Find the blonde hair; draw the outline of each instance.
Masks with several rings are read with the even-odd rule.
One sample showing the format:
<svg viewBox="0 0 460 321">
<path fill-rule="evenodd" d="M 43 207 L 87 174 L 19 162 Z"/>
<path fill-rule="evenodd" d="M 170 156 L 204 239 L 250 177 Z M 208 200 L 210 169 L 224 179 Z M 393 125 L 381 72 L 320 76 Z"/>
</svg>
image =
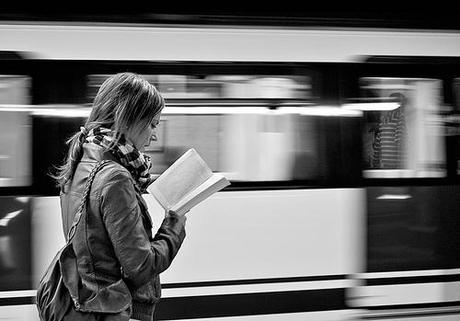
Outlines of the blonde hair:
<svg viewBox="0 0 460 321">
<path fill-rule="evenodd" d="M 62 190 L 66 183 L 72 180 L 77 165 L 83 154 L 82 146 L 87 132 L 95 128 L 102 127 L 107 128 L 112 130 L 115 139 L 113 144 L 117 144 L 122 135 L 126 134 L 129 128 L 136 124 L 144 123 L 146 128 L 155 116 L 160 113 L 165 104 L 164 98 L 155 87 L 139 75 L 132 73 L 127 72 L 116 74 L 106 79 L 99 89 L 93 103 L 92 111 L 85 124 L 84 129 L 70 137 L 66 143 L 69 147 L 65 163 L 61 166 L 57 167 L 57 175 L 51 175 L 57 182 Z"/>
</svg>

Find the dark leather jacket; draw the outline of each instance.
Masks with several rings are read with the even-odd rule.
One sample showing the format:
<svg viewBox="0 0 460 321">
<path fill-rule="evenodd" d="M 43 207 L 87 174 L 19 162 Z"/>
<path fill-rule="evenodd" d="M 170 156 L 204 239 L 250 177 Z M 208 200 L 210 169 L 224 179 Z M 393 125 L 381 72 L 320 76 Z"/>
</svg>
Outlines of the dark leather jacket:
<svg viewBox="0 0 460 321">
<path fill-rule="evenodd" d="M 79 288 L 80 303 L 82 310 L 119 314 L 122 321 L 129 313 L 133 318 L 152 321 L 154 308 L 161 295 L 161 289 L 159 275 L 168 268 L 179 249 L 185 236 L 185 217 L 169 216 L 165 217 L 157 233 L 152 235 L 152 222 L 145 202 L 138 187 L 128 170 L 120 164 L 110 152 L 105 152 L 100 146 L 86 142 L 83 146 L 84 153 L 71 182 L 67 184 L 61 193 L 61 202 L 63 227 L 66 238 L 81 199 L 87 177 L 97 162 L 104 159 L 113 160 L 97 173 L 91 187 L 86 216 L 82 216 L 73 241 L 73 246 L 77 259 L 77 266 L 81 281 Z"/>
</svg>

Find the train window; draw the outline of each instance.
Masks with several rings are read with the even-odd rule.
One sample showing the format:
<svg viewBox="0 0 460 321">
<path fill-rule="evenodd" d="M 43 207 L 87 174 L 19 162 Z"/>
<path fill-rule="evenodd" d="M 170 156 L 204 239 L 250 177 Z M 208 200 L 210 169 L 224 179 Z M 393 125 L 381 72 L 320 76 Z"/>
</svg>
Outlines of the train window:
<svg viewBox="0 0 460 321">
<path fill-rule="evenodd" d="M 371 108 L 364 112 L 363 145 L 364 177 L 373 178 L 433 177 L 442 177 L 446 175 L 446 168 L 444 130 L 441 114 L 441 103 L 442 81 L 435 79 L 409 78 L 390 78 L 369 77 L 360 79 L 360 89 L 364 98 L 391 98 L 397 103 L 390 106 Z"/>
<path fill-rule="evenodd" d="M 31 146 L 31 127 L 29 115 L 24 109 L 18 107 L 30 104 L 31 100 L 30 95 L 30 85 L 31 81 L 29 77 L 20 75 L 0 75 L 0 187 L 13 186 L 26 186 L 31 184 L 31 156 L 30 152 Z"/>
<path fill-rule="evenodd" d="M 162 114 L 162 118 L 158 133 L 159 140 L 152 143 L 146 150 L 155 165 L 153 168 L 154 174 L 159 174 L 169 166 L 184 152 L 191 147 L 199 151 L 214 172 L 225 172 L 227 177 L 233 181 L 269 181 L 314 180 L 330 178 L 329 167 L 323 150 L 324 146 L 315 141 L 328 129 L 335 128 L 338 118 L 313 115 L 288 114 L 272 109 L 279 106 L 267 105 L 266 99 L 274 99 L 278 103 L 294 100 L 302 100 L 302 107 L 306 105 L 305 100 L 311 99 L 311 79 L 307 76 L 261 75 L 190 75 L 163 74 L 142 76 L 157 87 L 166 99 L 171 99 Z M 94 99 L 100 84 L 111 75 L 99 74 L 87 76 L 89 100 Z M 180 108 L 174 99 L 187 99 L 187 103 Z M 205 104 L 202 99 L 211 99 Z"/>
<path fill-rule="evenodd" d="M 307 75 L 293 75 L 261 73 L 251 75 L 242 73 L 228 74 L 224 72 L 198 75 L 168 74 L 140 74 L 157 87 L 167 100 L 167 105 L 162 115 L 158 132 L 160 138 L 145 149 L 153 161 L 152 173 L 159 175 L 190 147 L 195 148 L 215 172 L 223 172 L 231 181 L 244 183 L 256 182 L 255 186 L 262 186 L 264 182 L 283 182 L 283 187 L 292 183 L 297 186 L 324 184 L 354 184 L 361 175 L 359 161 L 361 153 L 356 142 L 360 136 L 359 128 L 361 113 L 347 113 L 340 109 L 312 104 L 312 78 Z M 112 74 L 91 74 L 86 77 L 88 103 L 93 100 L 100 86 Z"/>
<path fill-rule="evenodd" d="M 22 75 L 0 75 L 0 104 L 8 104 L 23 105 L 30 104 L 31 100 L 30 90 L 31 86 L 31 81 L 30 77 Z"/>
<path fill-rule="evenodd" d="M 286 99 L 307 99 L 311 97 L 311 86 L 309 77 L 303 76 L 283 76 L 261 75 L 254 76 L 240 75 L 218 75 L 214 76 L 208 76 L 209 79 L 219 84 L 220 90 L 219 94 L 221 98 L 252 98 L 265 99 L 269 98 Z"/>
<path fill-rule="evenodd" d="M 455 144 L 454 150 L 455 152 L 455 158 L 457 175 L 460 175 L 460 78 L 455 78 L 453 84 L 453 89 L 455 101 L 455 111 L 449 121 L 450 128 L 451 130 L 450 134 L 455 136 L 454 144 Z"/>
<path fill-rule="evenodd" d="M 453 82 L 453 88 L 455 103 L 455 109 L 456 111 L 460 111 L 460 78 L 455 78 Z"/>
<path fill-rule="evenodd" d="M 32 202 L 30 197 L 0 196 L 0 289 L 4 290 L 18 290 L 29 289 L 31 285 L 31 239 L 30 234 Z"/>
<path fill-rule="evenodd" d="M 194 99 L 217 99 L 221 98 L 232 99 L 270 99 L 274 98 L 279 99 L 306 99 L 311 98 L 311 81 L 309 77 L 305 76 L 267 75 L 201 75 L 197 76 L 187 75 L 163 75 L 143 75 L 148 81 L 154 84 L 161 91 L 165 98 Z M 94 98 L 100 85 L 110 75 L 88 75 L 88 101 L 91 102 Z"/>
</svg>

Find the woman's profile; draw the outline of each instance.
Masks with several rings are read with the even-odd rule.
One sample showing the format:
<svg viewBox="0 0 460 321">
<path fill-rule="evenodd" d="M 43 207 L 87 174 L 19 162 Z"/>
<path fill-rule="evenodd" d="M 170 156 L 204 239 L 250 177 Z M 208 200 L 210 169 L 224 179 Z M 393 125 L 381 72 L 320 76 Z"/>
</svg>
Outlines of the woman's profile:
<svg viewBox="0 0 460 321">
<path fill-rule="evenodd" d="M 132 319 L 153 320 L 155 306 L 161 295 L 159 275 L 169 267 L 185 237 L 185 217 L 167 210 L 163 221 L 156 234 L 152 236 L 152 222 L 142 194 L 152 181 L 150 159 L 143 153 L 144 147 L 156 138 L 156 130 L 165 101 L 156 88 L 140 76 L 132 73 L 119 73 L 108 78 L 101 86 L 94 100 L 91 113 L 82 129 L 68 140 L 69 149 L 65 164 L 60 167 L 55 177 L 61 189 L 61 205 L 64 234 L 67 236 L 83 194 L 86 180 L 94 166 L 102 160 L 109 160 L 108 164 L 97 173 L 91 186 L 86 214 L 78 226 L 72 242 L 76 257 L 78 273 L 81 281 L 78 286 L 79 303 L 95 309 L 89 312 L 83 312 L 71 306 L 65 314 L 64 320 L 126 320 Z"/>
</svg>

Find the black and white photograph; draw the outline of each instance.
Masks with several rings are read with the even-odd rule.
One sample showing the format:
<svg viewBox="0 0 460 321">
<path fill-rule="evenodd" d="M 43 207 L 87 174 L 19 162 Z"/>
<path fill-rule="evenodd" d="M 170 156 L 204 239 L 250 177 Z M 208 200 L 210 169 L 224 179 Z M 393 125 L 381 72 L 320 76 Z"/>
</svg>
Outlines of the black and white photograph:
<svg viewBox="0 0 460 321">
<path fill-rule="evenodd" d="M 324 3 L 324 8 L 258 5 L 255 9 L 239 9 L 234 2 L 183 9 L 178 2 L 172 9 L 134 3 L 89 10 L 63 7 L 0 9 L 0 320 L 11 321 L 397 321 L 460 321 L 460 12 L 441 3 L 406 8 L 389 3 L 359 5 Z"/>
</svg>

